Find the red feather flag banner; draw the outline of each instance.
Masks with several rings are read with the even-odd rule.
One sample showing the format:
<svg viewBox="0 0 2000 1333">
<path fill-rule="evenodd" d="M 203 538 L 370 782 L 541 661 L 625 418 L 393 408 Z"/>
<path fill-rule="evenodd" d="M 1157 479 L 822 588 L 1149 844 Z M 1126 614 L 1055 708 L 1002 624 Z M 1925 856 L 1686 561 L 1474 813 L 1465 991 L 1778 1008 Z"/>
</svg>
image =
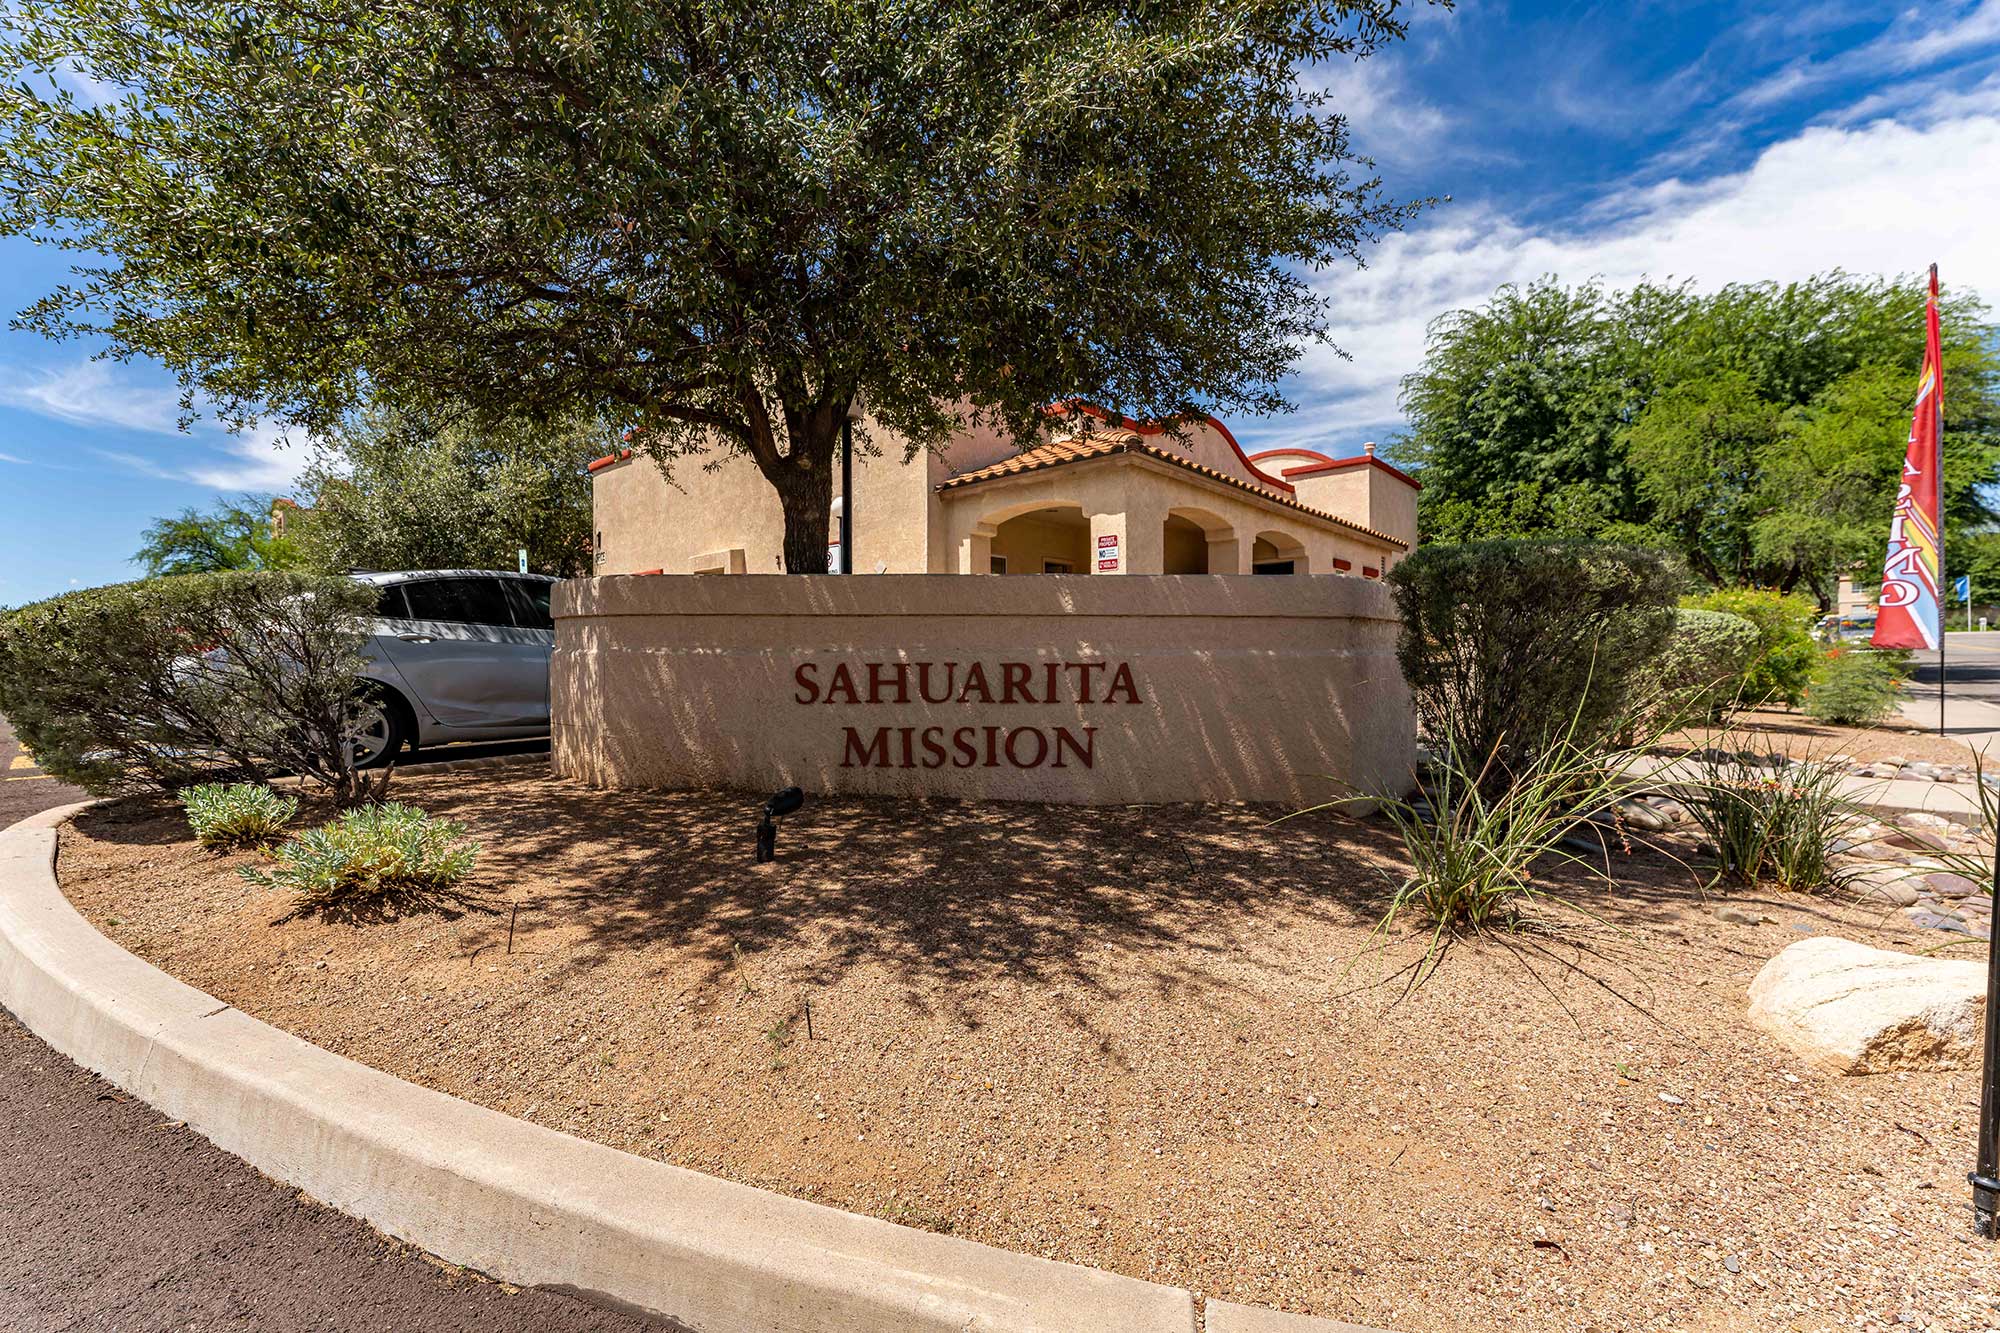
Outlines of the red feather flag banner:
<svg viewBox="0 0 2000 1333">
<path fill-rule="evenodd" d="M 1876 624 L 1871 643 L 1877 648 L 1938 649 L 1942 633 L 1941 595 L 1942 577 L 1942 376 L 1937 269 L 1932 265 L 1926 315 L 1926 349 L 1901 478 L 1891 524 Z"/>
</svg>

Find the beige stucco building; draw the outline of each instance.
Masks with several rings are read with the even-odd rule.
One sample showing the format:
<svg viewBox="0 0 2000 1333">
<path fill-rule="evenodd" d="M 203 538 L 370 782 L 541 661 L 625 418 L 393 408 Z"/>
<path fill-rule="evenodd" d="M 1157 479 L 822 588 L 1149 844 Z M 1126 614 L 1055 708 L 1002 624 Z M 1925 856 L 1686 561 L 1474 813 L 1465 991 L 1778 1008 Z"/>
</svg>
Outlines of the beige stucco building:
<svg viewBox="0 0 2000 1333">
<path fill-rule="evenodd" d="M 1221 423 L 1208 420 L 1186 423 L 1179 438 L 1160 427 L 1113 419 L 1084 407 L 1048 442 L 1022 450 L 1000 433 L 973 429 L 906 463 L 900 441 L 880 427 L 870 427 L 880 454 L 854 459 L 854 573 L 1317 574 L 1378 578 L 1416 544 L 1416 483 L 1368 450 L 1346 458 L 1295 448 L 1247 455 Z M 627 449 L 593 463 L 597 574 L 782 573 L 783 518 L 777 497 L 748 457 L 731 457 L 711 466 L 689 459 L 668 479 L 650 458 Z"/>
</svg>

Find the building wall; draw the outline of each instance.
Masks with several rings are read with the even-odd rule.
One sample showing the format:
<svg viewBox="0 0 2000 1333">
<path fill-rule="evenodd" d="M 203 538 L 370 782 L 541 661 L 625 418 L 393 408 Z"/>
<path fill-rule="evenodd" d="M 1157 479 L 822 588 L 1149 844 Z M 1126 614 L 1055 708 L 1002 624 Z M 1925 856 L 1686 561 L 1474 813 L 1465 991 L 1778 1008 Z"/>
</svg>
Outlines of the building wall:
<svg viewBox="0 0 2000 1333">
<path fill-rule="evenodd" d="M 631 458 L 599 468 L 593 475 L 594 529 L 602 538 L 597 574 L 645 572 L 690 573 L 700 559 L 741 549 L 745 573 L 783 573 L 783 512 L 776 494 L 749 456 L 738 454 L 675 459 L 670 479 L 649 456 L 636 452 Z M 928 566 L 928 519 L 937 461 L 921 455 L 906 464 L 901 439 L 881 430 L 878 455 L 870 458 L 858 444 L 854 462 L 857 547 L 852 567 L 857 573 L 874 572 L 879 562 L 890 572 L 925 572 Z M 839 492 L 837 451 L 833 493 Z M 837 527 L 829 530 L 829 541 L 838 539 Z"/>
<path fill-rule="evenodd" d="M 1403 541 L 1413 550 L 1417 540 L 1417 488 L 1394 474 L 1362 460 L 1344 461 L 1333 466 L 1290 473 L 1286 479 L 1294 486 L 1297 498 L 1303 504 L 1359 523 Z"/>
<path fill-rule="evenodd" d="M 1043 574 L 1049 561 L 1065 563 L 1072 574 L 1090 574 L 1088 525 L 1079 514 L 1051 515 L 1028 514 L 1012 519 L 998 528 L 990 549 L 991 556 L 1006 558 L 1008 574 Z"/>
<path fill-rule="evenodd" d="M 1394 659 L 1397 623 L 1387 588 L 1355 579 L 782 577 L 609 579 L 568 580 L 555 593 L 556 643 L 551 669 L 555 771 L 602 787 L 732 788 L 764 793 L 795 783 L 812 793 L 866 793 L 1101 804 L 1195 801 L 1275 801 L 1294 808 L 1354 790 L 1400 794 L 1410 783 L 1415 739 L 1410 698 Z"/>
</svg>

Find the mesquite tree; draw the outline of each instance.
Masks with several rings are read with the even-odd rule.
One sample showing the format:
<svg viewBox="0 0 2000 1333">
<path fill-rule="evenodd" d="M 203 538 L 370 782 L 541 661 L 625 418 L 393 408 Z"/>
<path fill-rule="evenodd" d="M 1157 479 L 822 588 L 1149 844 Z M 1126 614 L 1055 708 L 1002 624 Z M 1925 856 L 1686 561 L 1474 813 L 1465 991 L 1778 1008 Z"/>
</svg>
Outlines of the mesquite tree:
<svg viewBox="0 0 2000 1333">
<path fill-rule="evenodd" d="M 976 418 L 1031 438 L 1049 401 L 1079 394 L 1135 415 L 1284 408 L 1275 383 L 1326 324 L 1308 272 L 1359 250 L 1408 215 L 1349 151 L 1346 123 L 1309 80 L 1316 63 L 1363 58 L 1404 33 L 1399 0 L 1041 0 L 545 0 L 511 4 L 346 0 L 251 6 L 218 0 L 17 0 L 0 26 L 0 146 L 7 179 L 0 228 L 81 250 L 78 279 L 23 313 L 29 328 L 104 336 L 113 352 L 154 355 L 229 418 L 265 412 L 325 431 L 368 394 L 409 407 L 467 403 L 498 418 L 593 413 L 628 423 L 662 461 L 720 449 L 749 454 L 783 501 L 788 569 L 824 569 L 833 452 L 850 402 L 863 394 L 871 416 L 922 448 Z"/>
</svg>

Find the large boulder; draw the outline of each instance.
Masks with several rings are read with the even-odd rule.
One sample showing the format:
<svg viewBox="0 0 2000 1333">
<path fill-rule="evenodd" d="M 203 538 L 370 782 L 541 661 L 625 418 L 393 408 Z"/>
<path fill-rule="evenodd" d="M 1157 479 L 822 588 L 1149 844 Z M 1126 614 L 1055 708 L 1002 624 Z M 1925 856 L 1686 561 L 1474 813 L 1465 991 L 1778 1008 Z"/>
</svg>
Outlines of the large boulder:
<svg viewBox="0 0 2000 1333">
<path fill-rule="evenodd" d="M 1836 937 L 1822 935 L 1790 945 L 1766 964 L 1750 986 L 1750 1020 L 1816 1067 L 1830 1073 L 1863 1074 L 1897 1070 L 1962 1068 L 1978 1060 L 1984 1013 L 1986 967 L 1983 961 L 1928 958 L 1879 949 Z"/>
</svg>

